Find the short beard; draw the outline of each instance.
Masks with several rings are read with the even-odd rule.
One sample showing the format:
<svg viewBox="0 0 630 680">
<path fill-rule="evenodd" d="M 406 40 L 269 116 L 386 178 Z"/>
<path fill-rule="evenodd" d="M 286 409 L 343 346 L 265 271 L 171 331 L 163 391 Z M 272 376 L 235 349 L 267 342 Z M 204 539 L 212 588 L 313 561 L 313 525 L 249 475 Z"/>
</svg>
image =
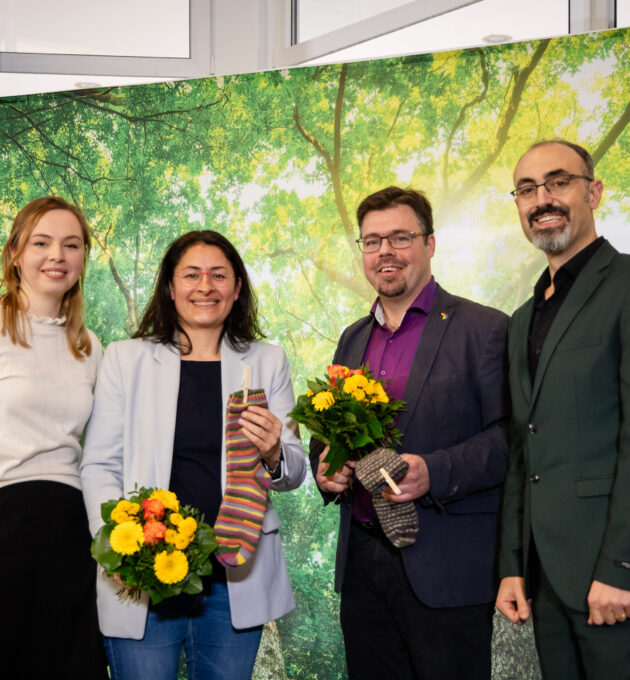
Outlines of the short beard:
<svg viewBox="0 0 630 680">
<path fill-rule="evenodd" d="M 571 236 L 571 232 L 570 223 L 564 226 L 544 229 L 531 228 L 531 240 L 533 245 L 547 254 L 557 254 L 562 252 L 568 247 Z"/>
<path fill-rule="evenodd" d="M 383 297 L 390 298 L 394 298 L 403 295 L 407 290 L 407 285 L 405 281 L 403 281 L 396 288 L 392 289 L 386 289 L 381 285 L 378 289 L 378 294 Z"/>
</svg>

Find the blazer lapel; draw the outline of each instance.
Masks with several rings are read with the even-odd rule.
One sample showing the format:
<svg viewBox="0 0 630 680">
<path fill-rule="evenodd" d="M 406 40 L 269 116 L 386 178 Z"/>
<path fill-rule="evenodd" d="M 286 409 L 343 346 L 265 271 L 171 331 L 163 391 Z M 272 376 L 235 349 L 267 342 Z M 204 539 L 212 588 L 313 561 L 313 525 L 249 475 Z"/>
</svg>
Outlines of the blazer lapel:
<svg viewBox="0 0 630 680">
<path fill-rule="evenodd" d="M 532 383 L 530 375 L 528 359 L 528 347 L 529 325 L 532 317 L 533 309 L 533 298 L 530 298 L 514 317 L 511 324 L 510 331 L 510 338 L 514 345 L 514 350 L 510 356 L 510 371 L 517 376 L 522 392 L 522 396 L 529 407 L 532 397 Z"/>
<path fill-rule="evenodd" d="M 168 488 L 171 472 L 177 405 L 179 390 L 181 358 L 179 352 L 171 347 L 161 343 L 155 343 L 153 351 L 153 359 L 159 366 L 160 377 L 159 382 L 161 389 L 155 402 L 157 411 L 154 423 L 155 429 L 154 441 L 156 445 L 156 449 L 153 454 L 155 458 L 155 468 L 157 483 L 163 488 Z"/>
<path fill-rule="evenodd" d="M 551 327 L 544 343 L 534 381 L 532 392 L 532 406 L 535 401 L 540 390 L 543 379 L 549 363 L 559 342 L 570 325 L 604 278 L 606 269 L 617 252 L 609 243 L 605 242 L 588 262 L 572 286 Z"/>
<path fill-rule="evenodd" d="M 401 413 L 397 427 L 404 432 L 420 398 L 430 371 L 453 316 L 456 312 L 457 299 L 445 291 L 438 285 L 436 296 L 433 306 L 427 318 L 407 381 L 403 398 L 407 403 L 406 409 Z"/>
</svg>

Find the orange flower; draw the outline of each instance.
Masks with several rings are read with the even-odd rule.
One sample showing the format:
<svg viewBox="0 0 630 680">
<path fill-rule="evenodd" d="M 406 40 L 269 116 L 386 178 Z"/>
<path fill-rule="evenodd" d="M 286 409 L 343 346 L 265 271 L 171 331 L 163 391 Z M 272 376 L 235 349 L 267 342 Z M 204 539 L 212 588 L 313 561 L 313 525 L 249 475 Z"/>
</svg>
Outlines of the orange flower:
<svg viewBox="0 0 630 680">
<path fill-rule="evenodd" d="M 158 520 L 163 518 L 164 514 L 164 506 L 162 502 L 156 499 L 142 499 L 143 515 L 143 520 Z"/>
<path fill-rule="evenodd" d="M 362 375 L 363 373 L 361 368 L 351 370 L 345 366 L 336 364 L 327 366 L 327 371 L 329 379 L 329 384 L 336 387 L 338 379 L 344 379 L 352 375 Z"/>
<path fill-rule="evenodd" d="M 161 522 L 149 519 L 144 526 L 144 533 L 145 543 L 148 545 L 152 545 L 164 539 L 167 529 L 166 525 Z"/>
</svg>

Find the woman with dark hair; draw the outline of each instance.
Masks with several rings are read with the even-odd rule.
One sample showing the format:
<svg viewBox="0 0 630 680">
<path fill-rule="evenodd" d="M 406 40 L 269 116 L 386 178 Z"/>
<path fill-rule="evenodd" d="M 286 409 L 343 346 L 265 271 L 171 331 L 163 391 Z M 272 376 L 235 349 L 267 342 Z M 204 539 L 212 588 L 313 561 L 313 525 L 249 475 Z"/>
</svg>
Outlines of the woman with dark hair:
<svg viewBox="0 0 630 680">
<path fill-rule="evenodd" d="M 84 326 L 82 286 L 90 247 L 89 229 L 81 210 L 61 197 L 41 197 L 26 204 L 17 215 L 2 253 L 3 293 L 0 299 L 0 530 L 0 638 L 3 652 L 0 664 L 6 677 L 106 678 L 106 662 L 97 622 L 95 591 L 96 569 L 89 552 L 90 536 L 79 480 L 80 440 L 92 407 L 93 390 L 101 357 L 100 341 Z"/>
<path fill-rule="evenodd" d="M 108 346 L 97 384 L 94 409 L 88 430 L 81 474 L 92 533 L 101 526 L 100 504 L 129 492 L 136 485 L 174 490 L 181 502 L 201 509 L 208 523 L 223 527 L 219 513 L 230 463 L 230 438 L 226 443 L 224 415 L 231 394 L 241 389 L 244 371 L 249 374 L 252 392 L 264 392 L 269 407 L 250 405 L 235 416 L 242 435 L 259 453 L 271 488 L 279 492 L 297 488 L 305 477 L 305 459 L 295 424 L 285 416 L 294 405 L 288 362 L 282 349 L 259 341 L 262 334 L 257 321 L 255 298 L 243 262 L 231 243 L 216 231 L 194 231 L 179 237 L 168 249 L 161 264 L 153 294 L 134 339 Z M 262 505 L 259 537 L 254 551 L 221 554 L 200 595 L 180 595 L 150 607 L 144 594 L 140 601 L 118 600 L 118 583 L 101 575 L 97 584 L 100 621 L 113 680 L 175 678 L 182 648 L 187 656 L 189 678 L 237 680 L 251 677 L 263 624 L 285 614 L 294 604 L 278 531 L 279 519 L 271 504 Z"/>
</svg>

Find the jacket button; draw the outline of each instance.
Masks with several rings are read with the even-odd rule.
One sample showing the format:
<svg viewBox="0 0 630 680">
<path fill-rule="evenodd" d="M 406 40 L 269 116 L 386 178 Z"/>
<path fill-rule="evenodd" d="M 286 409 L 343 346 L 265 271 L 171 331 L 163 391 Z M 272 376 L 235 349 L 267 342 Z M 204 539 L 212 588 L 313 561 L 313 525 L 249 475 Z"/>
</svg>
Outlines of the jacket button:
<svg viewBox="0 0 630 680">
<path fill-rule="evenodd" d="M 527 427 L 528 433 L 531 435 L 536 434 L 537 430 L 537 425 L 536 427 L 533 423 L 529 423 Z"/>
<path fill-rule="evenodd" d="M 541 476 L 539 474 L 535 473 L 530 476 L 530 481 L 535 484 L 536 484 L 541 480 Z"/>
</svg>

